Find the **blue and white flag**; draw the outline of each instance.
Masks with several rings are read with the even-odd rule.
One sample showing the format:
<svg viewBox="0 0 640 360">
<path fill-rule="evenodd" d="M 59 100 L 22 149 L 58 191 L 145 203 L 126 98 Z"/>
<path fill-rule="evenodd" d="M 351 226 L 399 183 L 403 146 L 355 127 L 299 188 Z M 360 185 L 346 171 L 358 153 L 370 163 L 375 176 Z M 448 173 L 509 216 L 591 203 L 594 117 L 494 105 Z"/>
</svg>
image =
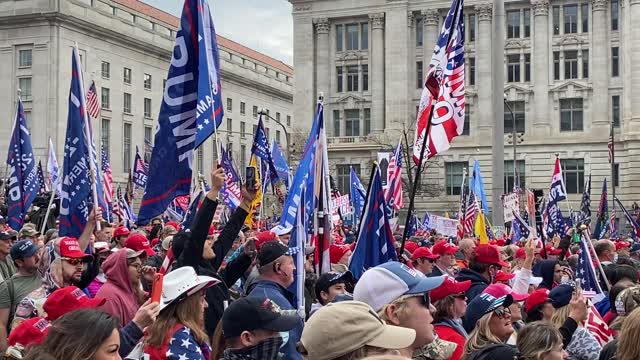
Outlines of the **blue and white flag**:
<svg viewBox="0 0 640 360">
<path fill-rule="evenodd" d="M 229 209 L 233 211 L 240 205 L 242 198 L 240 187 L 238 185 L 240 178 L 237 171 L 234 167 L 233 162 L 226 149 L 221 144 L 221 165 L 225 174 L 225 182 L 221 190 L 224 203 Z"/>
<path fill-rule="evenodd" d="M 583 233 L 580 240 L 580 254 L 579 252 L 577 271 L 575 275 L 577 281 L 579 281 L 584 292 L 591 297 L 595 295 L 599 295 L 603 294 L 594 265 L 587 243 L 591 239 L 586 238 Z"/>
<path fill-rule="evenodd" d="M 289 165 L 278 143 L 274 139 L 272 146 L 272 157 L 275 168 L 279 179 L 282 180 L 287 188 L 289 187 L 289 182 L 290 172 Z"/>
<path fill-rule="evenodd" d="M 485 190 L 484 189 L 484 185 L 483 180 L 480 169 L 480 164 L 478 160 L 475 160 L 474 165 L 472 176 L 470 177 L 469 186 L 470 190 L 480 197 L 482 205 L 482 209 L 484 210 L 484 214 L 487 215 L 489 214 L 488 203 Z"/>
<path fill-rule="evenodd" d="M 278 174 L 269 147 L 268 139 L 265 131 L 262 119 L 262 115 L 260 115 L 251 151 L 251 153 L 256 155 L 260 159 L 262 160 L 262 164 L 261 168 L 263 172 L 260 178 L 267 182 L 267 176 L 273 182 L 278 179 Z"/>
<path fill-rule="evenodd" d="M 60 171 L 55 152 L 52 140 L 49 137 L 49 151 L 48 155 L 47 166 L 48 178 L 52 188 L 55 189 L 57 195 L 60 195 L 62 187 L 62 184 L 59 178 L 60 176 Z"/>
<path fill-rule="evenodd" d="M 397 256 L 395 251 L 394 240 L 389 221 L 386 214 L 386 203 L 382 186 L 380 170 L 376 163 L 372 170 L 372 175 L 367 194 L 367 198 L 363 216 L 359 228 L 357 243 L 349 263 L 349 269 L 357 280 L 367 269 L 389 261 L 397 261 Z"/>
<path fill-rule="evenodd" d="M 136 186 L 143 188 L 145 188 L 147 182 L 148 176 L 148 166 L 141 157 L 137 145 L 136 147 L 136 153 L 134 163 L 133 181 Z"/>
<path fill-rule="evenodd" d="M 528 240 L 530 233 L 530 229 L 528 223 L 528 212 L 523 213 L 526 219 L 521 217 L 517 211 L 513 211 L 514 220 L 512 222 L 513 233 L 515 234 L 515 238 L 513 239 L 514 243 L 518 242 L 523 238 Z"/>
<path fill-rule="evenodd" d="M 301 203 L 296 216 L 296 223 L 291 232 L 291 237 L 288 243 L 289 253 L 294 256 L 296 269 L 294 271 L 294 282 L 289 288 L 292 293 L 295 294 L 295 302 L 294 306 L 301 318 L 305 319 L 305 299 L 304 295 L 305 273 L 305 268 L 304 264 L 305 260 L 305 251 L 307 235 L 306 222 L 302 221 L 305 217 L 304 207 Z"/>
<path fill-rule="evenodd" d="M 360 220 L 365 203 L 366 191 L 363 185 L 352 167 L 350 167 L 350 198 L 352 202 L 354 211 L 355 221 L 356 225 Z"/>
<path fill-rule="evenodd" d="M 8 167 L 7 186 L 8 223 L 11 228 L 17 231 L 20 230 L 24 222 L 24 218 L 29 208 L 37 195 L 40 188 L 37 173 L 37 168 L 34 157 L 32 146 L 30 133 L 28 129 L 21 99 L 18 99 L 18 105 L 11 140 L 9 145 L 7 163 Z"/>
<path fill-rule="evenodd" d="M 102 209 L 104 214 L 107 208 L 103 196 L 101 179 L 97 172 L 98 166 L 95 148 L 92 138 L 89 120 L 86 111 L 85 94 L 80 59 L 75 46 L 72 51 L 72 72 L 69 100 L 69 105 L 65 144 L 60 211 L 60 236 L 78 237 L 82 232 L 88 221 L 89 214 L 93 211 L 95 199 L 92 192 L 93 185 L 97 194 L 98 204 Z M 92 170 L 96 171 L 95 184 L 92 185 L 90 174 Z"/>
<path fill-rule="evenodd" d="M 174 49 L 158 120 L 153 149 L 149 166 L 149 175 L 139 214 L 139 224 L 146 224 L 154 217 L 164 212 L 170 203 L 175 197 L 189 194 L 192 175 L 193 151 L 211 135 L 216 131 L 224 115 L 221 92 L 219 58 L 215 31 L 208 2 L 204 0 L 185 0 L 180 26 L 177 33 Z"/>
<path fill-rule="evenodd" d="M 430 215 L 428 211 L 425 211 L 425 214 L 422 221 L 422 225 L 423 229 L 428 230 L 432 229 L 431 228 L 430 223 Z"/>
</svg>

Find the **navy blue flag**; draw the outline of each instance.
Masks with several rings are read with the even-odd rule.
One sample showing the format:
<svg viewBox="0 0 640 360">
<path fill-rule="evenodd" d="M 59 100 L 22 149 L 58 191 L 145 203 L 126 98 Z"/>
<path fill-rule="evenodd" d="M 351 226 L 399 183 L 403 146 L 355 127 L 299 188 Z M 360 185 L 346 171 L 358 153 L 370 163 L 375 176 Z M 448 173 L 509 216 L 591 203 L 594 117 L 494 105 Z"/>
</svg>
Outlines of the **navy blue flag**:
<svg viewBox="0 0 640 360">
<path fill-rule="evenodd" d="M 380 170 L 376 163 L 372 170 L 372 175 L 367 194 L 367 198 L 363 216 L 359 228 L 357 243 L 353 254 L 349 263 L 349 269 L 357 280 L 367 269 L 389 261 L 397 261 L 397 256 L 395 251 L 394 240 L 386 212 L 386 203 L 382 186 Z"/>
<path fill-rule="evenodd" d="M 595 295 L 604 293 L 598 280 L 592 257 L 587 244 L 588 239 L 582 234 L 580 242 L 580 252 L 579 254 L 577 271 L 575 277 L 580 283 L 584 293 L 592 297 Z"/>
<path fill-rule="evenodd" d="M 148 168 L 147 164 L 144 161 L 140 155 L 139 151 L 136 145 L 136 151 L 133 176 L 133 181 L 136 186 L 143 188 L 145 188 L 147 182 Z"/>
<path fill-rule="evenodd" d="M 526 239 L 529 237 L 530 233 L 528 225 L 528 216 L 527 212 L 523 213 L 525 218 L 521 217 L 518 213 L 514 212 L 514 219 L 512 223 L 513 231 L 515 235 L 514 242 L 519 242 L 522 238 Z"/>
<path fill-rule="evenodd" d="M 230 210 L 235 210 L 240 205 L 242 197 L 240 188 L 238 185 L 240 178 L 237 171 L 234 166 L 233 162 L 226 149 L 221 145 L 221 165 L 225 174 L 225 182 L 221 190 L 225 204 Z"/>
<path fill-rule="evenodd" d="M 591 173 L 586 181 L 581 201 L 581 209 L 576 224 L 585 224 L 587 225 L 591 223 L 591 213 L 590 206 L 591 202 L 590 198 L 591 188 L 591 175 Z"/>
<path fill-rule="evenodd" d="M 70 88 L 68 116 L 65 143 L 60 212 L 60 236 L 66 236 L 77 237 L 82 233 L 95 204 L 91 186 L 96 186 L 98 205 L 102 208 L 105 219 L 107 206 L 104 201 L 101 180 L 97 173 L 98 166 L 96 150 L 92 138 L 89 120 L 86 111 L 86 102 L 80 59 L 75 46 L 72 51 L 72 75 Z M 96 170 L 95 184 L 91 185 L 91 178 L 87 175 L 91 173 L 91 169 Z"/>
<path fill-rule="evenodd" d="M 38 195 L 39 194 L 43 194 L 47 192 L 48 190 L 43 171 L 41 163 L 41 161 L 38 161 L 37 172 L 37 177 L 39 185 Z"/>
<path fill-rule="evenodd" d="M 30 133 L 28 129 L 21 99 L 18 99 L 18 103 L 15 122 L 9 147 L 7 162 L 9 172 L 7 178 L 7 187 L 8 223 L 11 228 L 17 231 L 20 230 L 24 222 L 24 217 L 38 193 L 40 186 L 38 179 L 37 170 L 33 153 Z"/>
<path fill-rule="evenodd" d="M 140 208 L 138 223 L 146 224 L 155 216 L 162 214 L 175 197 L 189 194 L 192 174 L 193 151 L 212 134 L 216 131 L 224 115 L 222 103 L 218 52 L 215 32 L 208 2 L 204 0 L 185 0 L 180 26 L 176 39 L 158 120 L 158 124 L 151 157 L 147 184 Z"/>
<path fill-rule="evenodd" d="M 198 206 L 205 193 L 201 190 L 197 195 L 192 196 L 189 207 L 186 213 L 183 217 L 182 228 L 187 229 L 191 228 L 191 224 L 192 225 L 197 213 Z"/>
<path fill-rule="evenodd" d="M 352 202 L 354 210 L 355 221 L 356 225 L 360 220 L 365 203 L 366 191 L 363 185 L 352 167 L 350 167 L 350 198 Z"/>
<path fill-rule="evenodd" d="M 278 180 L 278 174 L 271 153 L 267 136 L 264 127 L 262 119 L 262 115 L 260 115 L 251 151 L 251 153 L 256 155 L 260 159 L 262 160 L 262 164 L 261 168 L 264 172 L 260 178 L 266 182 L 268 176 L 273 181 Z"/>
<path fill-rule="evenodd" d="M 609 230 L 609 224 L 608 203 L 607 182 L 606 178 L 604 178 L 600 201 L 598 211 L 596 223 L 594 229 L 592 233 L 594 238 L 598 239 L 602 239 Z"/>
<path fill-rule="evenodd" d="M 636 237 L 640 237 L 640 226 L 634 219 L 630 213 L 625 208 L 617 197 L 614 197 L 615 204 L 616 203 L 617 203 L 626 219 L 629 224 L 632 228 L 633 229 L 633 233 Z"/>
<path fill-rule="evenodd" d="M 278 143 L 274 139 L 272 147 L 272 155 L 273 163 L 276 169 L 277 174 L 279 179 L 282 180 L 287 188 L 289 187 L 289 181 L 290 171 L 289 166 L 285 157 Z"/>
</svg>

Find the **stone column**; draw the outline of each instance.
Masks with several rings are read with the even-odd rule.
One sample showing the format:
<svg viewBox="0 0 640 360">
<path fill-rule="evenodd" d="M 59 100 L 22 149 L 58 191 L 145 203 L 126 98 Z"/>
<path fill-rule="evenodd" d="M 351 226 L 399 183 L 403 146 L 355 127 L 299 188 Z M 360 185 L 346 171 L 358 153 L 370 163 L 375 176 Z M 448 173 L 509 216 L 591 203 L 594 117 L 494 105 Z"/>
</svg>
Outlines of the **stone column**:
<svg viewBox="0 0 640 360">
<path fill-rule="evenodd" d="M 329 36 L 329 22 L 327 18 L 320 18 L 314 20 L 316 32 L 317 50 L 316 56 L 317 70 L 316 79 L 317 77 L 317 89 L 318 95 L 320 92 L 324 93 L 325 98 L 329 99 L 330 91 L 330 68 L 329 49 L 330 45 Z"/>
<path fill-rule="evenodd" d="M 532 130 L 534 134 L 550 134 L 551 127 L 548 114 L 549 104 L 549 69 L 553 71 L 549 64 L 549 0 L 532 0 L 532 5 L 534 17 L 534 24 L 532 33 L 534 38 L 533 41 L 532 76 L 534 92 L 534 97 L 533 101 L 535 110 L 534 113 Z"/>
<path fill-rule="evenodd" d="M 478 25 L 476 53 L 477 84 L 478 102 L 478 113 L 480 116 L 478 129 L 479 131 L 479 139 L 484 138 L 489 139 L 492 135 L 493 120 L 492 71 L 492 36 L 493 32 L 492 23 L 492 3 L 485 3 L 474 6 L 478 17 Z"/>
<path fill-rule="evenodd" d="M 608 128 L 609 122 L 609 99 L 608 86 L 610 74 L 610 70 L 608 58 L 610 53 L 610 45 L 607 39 L 608 30 L 607 25 L 607 9 L 609 4 L 609 0 L 592 0 L 591 4 L 592 10 L 592 70 L 589 74 L 592 79 L 593 88 L 592 105 L 592 132 L 597 127 Z"/>
<path fill-rule="evenodd" d="M 371 121 L 373 133 L 380 133 L 384 131 L 385 122 L 384 115 L 385 117 L 384 69 L 384 13 L 369 14 L 371 29 L 371 36 L 372 40 L 371 47 L 371 60 L 370 58 L 371 67 L 370 76 L 372 84 L 372 117 Z"/>
<path fill-rule="evenodd" d="M 416 92 L 417 71 L 416 62 L 418 60 L 416 56 L 416 20 L 413 12 L 409 11 L 407 14 L 407 30 L 409 35 L 408 38 L 408 57 L 407 66 L 409 77 L 408 75 L 407 88 L 407 99 L 413 99 L 414 95 Z M 408 110 L 410 115 L 415 112 L 410 110 L 415 107 L 414 101 L 407 101 Z M 405 124 L 409 121 L 408 125 L 410 125 L 410 119 L 404 119 Z M 422 66 L 424 70 L 424 60 Z"/>
<path fill-rule="evenodd" d="M 629 49 L 626 56 L 632 61 L 636 59 L 640 59 L 640 20 L 640 0 L 629 0 L 629 14 L 628 19 L 632 19 L 627 26 L 629 39 L 628 41 Z M 629 82 L 631 86 L 629 93 L 630 115 L 631 120 L 629 130 L 634 132 L 640 130 L 640 66 L 636 65 L 630 65 L 630 78 Z"/>
<path fill-rule="evenodd" d="M 440 17 L 439 12 L 435 9 L 421 10 L 421 14 L 423 18 L 423 59 L 424 73 L 426 77 L 427 70 L 429 66 L 436 42 L 440 32 L 438 26 Z"/>
</svg>

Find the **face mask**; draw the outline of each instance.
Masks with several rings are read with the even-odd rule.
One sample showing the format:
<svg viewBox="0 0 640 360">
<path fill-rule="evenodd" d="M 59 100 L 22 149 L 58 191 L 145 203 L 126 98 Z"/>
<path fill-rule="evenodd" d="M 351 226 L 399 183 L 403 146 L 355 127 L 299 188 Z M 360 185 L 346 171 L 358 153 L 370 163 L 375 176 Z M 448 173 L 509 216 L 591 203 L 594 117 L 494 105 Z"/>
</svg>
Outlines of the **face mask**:
<svg viewBox="0 0 640 360">
<path fill-rule="evenodd" d="M 614 254 L 613 259 L 613 261 L 612 261 L 614 264 L 617 263 L 618 258 L 618 254 L 616 254 L 618 253 Z"/>
</svg>

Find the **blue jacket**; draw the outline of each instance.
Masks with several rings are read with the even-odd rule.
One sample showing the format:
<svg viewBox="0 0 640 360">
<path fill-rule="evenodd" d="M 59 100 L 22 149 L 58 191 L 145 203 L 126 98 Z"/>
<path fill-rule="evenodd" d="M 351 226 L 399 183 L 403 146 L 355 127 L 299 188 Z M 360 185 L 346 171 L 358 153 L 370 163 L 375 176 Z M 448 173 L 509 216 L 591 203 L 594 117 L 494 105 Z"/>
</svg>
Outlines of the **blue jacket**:
<svg viewBox="0 0 640 360">
<path fill-rule="evenodd" d="M 248 296 L 249 297 L 268 298 L 280 307 L 281 310 L 295 310 L 292 304 L 294 295 L 286 289 L 274 282 L 269 280 L 259 279 L 253 286 Z M 283 360 L 302 360 L 301 354 L 296 350 L 296 346 L 300 339 L 304 324 L 303 320 L 301 319 L 296 327 L 289 331 L 289 336 L 287 342 L 283 345 L 282 350 L 284 355 Z"/>
</svg>

